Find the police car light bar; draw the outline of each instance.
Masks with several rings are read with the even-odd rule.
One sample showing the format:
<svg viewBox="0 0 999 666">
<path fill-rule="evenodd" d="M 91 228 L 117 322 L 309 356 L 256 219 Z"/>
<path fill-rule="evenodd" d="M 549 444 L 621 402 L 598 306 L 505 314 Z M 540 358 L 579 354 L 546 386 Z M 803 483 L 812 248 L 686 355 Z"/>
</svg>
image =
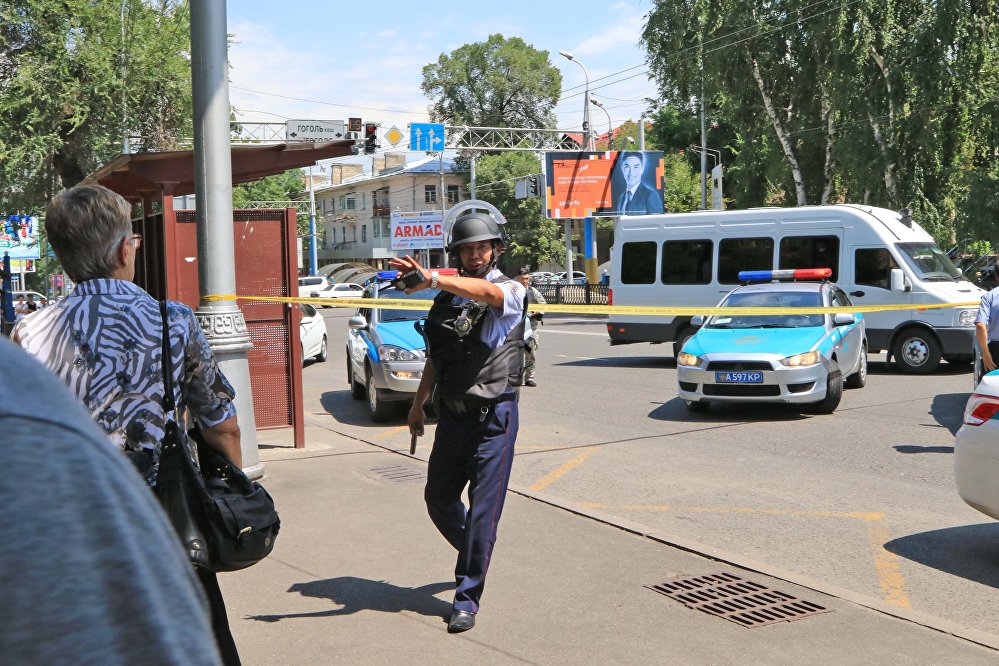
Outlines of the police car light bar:
<svg viewBox="0 0 999 666">
<path fill-rule="evenodd" d="M 772 270 L 740 271 L 738 274 L 738 279 L 745 282 L 756 281 L 791 280 L 811 280 L 828 279 L 832 274 L 831 268 L 817 268 L 815 269 L 792 269 Z"/>
</svg>

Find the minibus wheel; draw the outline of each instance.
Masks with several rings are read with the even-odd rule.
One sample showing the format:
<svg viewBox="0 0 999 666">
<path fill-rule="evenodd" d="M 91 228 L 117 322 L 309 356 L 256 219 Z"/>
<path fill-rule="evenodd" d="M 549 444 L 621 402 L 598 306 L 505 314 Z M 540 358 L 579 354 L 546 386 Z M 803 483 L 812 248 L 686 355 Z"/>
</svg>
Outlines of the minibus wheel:
<svg viewBox="0 0 999 666">
<path fill-rule="evenodd" d="M 892 356 L 899 370 L 908 374 L 927 374 L 937 369 L 942 358 L 940 345 L 935 336 L 927 330 L 915 327 L 911 327 L 903 330 L 896 335 L 892 345 Z"/>
</svg>

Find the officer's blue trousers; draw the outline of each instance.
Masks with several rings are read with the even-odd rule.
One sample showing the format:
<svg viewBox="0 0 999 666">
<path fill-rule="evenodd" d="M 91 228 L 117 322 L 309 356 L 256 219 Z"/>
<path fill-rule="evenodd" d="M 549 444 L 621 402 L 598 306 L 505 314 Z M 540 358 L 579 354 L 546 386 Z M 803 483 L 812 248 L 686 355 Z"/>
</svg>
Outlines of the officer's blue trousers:
<svg viewBox="0 0 999 666">
<path fill-rule="evenodd" d="M 457 549 L 455 609 L 475 613 L 478 609 L 503 507 L 510 476 L 519 421 L 518 402 L 515 398 L 490 405 L 485 415 L 477 407 L 460 414 L 442 406 L 429 463 L 425 498 L 431 519 L 446 539 Z M 467 511 L 460 496 L 468 484 L 469 507 Z"/>
</svg>

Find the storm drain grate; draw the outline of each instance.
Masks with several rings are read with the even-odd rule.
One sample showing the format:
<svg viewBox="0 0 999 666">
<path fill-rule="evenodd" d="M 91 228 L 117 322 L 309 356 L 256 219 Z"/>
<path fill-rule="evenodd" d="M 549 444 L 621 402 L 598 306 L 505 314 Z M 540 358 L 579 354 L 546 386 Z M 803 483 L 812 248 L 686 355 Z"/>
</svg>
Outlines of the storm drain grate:
<svg viewBox="0 0 999 666">
<path fill-rule="evenodd" d="M 819 605 L 744 579 L 731 573 L 721 573 L 685 578 L 679 577 L 646 587 L 679 601 L 688 607 L 714 615 L 748 628 L 801 619 L 805 617 L 831 611 Z"/>
<path fill-rule="evenodd" d="M 396 465 L 386 465 L 369 468 L 369 476 L 378 480 L 396 483 L 401 483 L 423 481 L 426 479 L 426 470 L 418 467 L 401 464 Z"/>
</svg>

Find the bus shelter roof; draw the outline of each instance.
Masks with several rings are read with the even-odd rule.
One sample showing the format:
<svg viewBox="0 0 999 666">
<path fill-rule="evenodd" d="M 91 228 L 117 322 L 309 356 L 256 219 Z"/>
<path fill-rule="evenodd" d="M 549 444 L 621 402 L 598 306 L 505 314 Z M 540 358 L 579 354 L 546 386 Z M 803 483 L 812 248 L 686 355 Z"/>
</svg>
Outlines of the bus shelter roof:
<svg viewBox="0 0 999 666">
<path fill-rule="evenodd" d="M 195 190 L 194 178 L 195 174 L 193 150 L 123 154 L 91 174 L 83 182 L 87 184 L 101 184 L 129 199 L 137 200 L 149 195 L 178 196 L 193 194 Z M 291 169 L 309 166 L 320 160 L 353 155 L 352 150 L 356 143 L 353 139 L 319 143 L 288 143 L 264 145 L 231 146 L 232 185 L 253 181 L 267 176 L 279 174 Z"/>
</svg>

